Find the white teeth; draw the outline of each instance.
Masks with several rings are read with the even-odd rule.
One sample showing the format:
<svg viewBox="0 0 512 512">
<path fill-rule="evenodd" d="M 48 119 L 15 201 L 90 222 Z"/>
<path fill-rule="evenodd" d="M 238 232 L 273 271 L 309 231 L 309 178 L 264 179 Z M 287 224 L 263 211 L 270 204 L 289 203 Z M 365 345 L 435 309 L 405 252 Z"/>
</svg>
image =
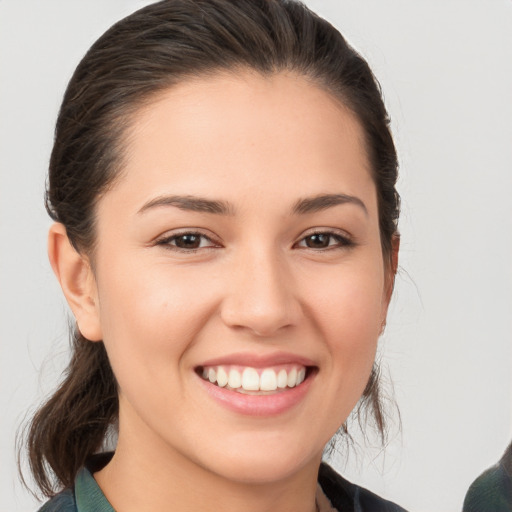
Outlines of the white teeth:
<svg viewBox="0 0 512 512">
<path fill-rule="evenodd" d="M 260 388 L 260 379 L 258 374 L 256 370 L 252 368 L 245 368 L 242 375 L 242 386 L 244 390 L 251 391 L 258 391 Z"/>
<path fill-rule="evenodd" d="M 278 372 L 277 379 L 277 387 L 282 389 L 287 387 L 287 382 L 288 378 L 286 370 L 282 369 Z"/>
<path fill-rule="evenodd" d="M 231 389 L 241 389 L 247 391 L 259 391 L 268 392 L 275 391 L 279 389 L 292 388 L 298 386 L 305 380 L 306 374 L 306 368 L 301 366 L 292 366 L 288 369 L 282 368 L 278 371 L 272 368 L 267 368 L 260 370 L 249 367 L 244 368 L 243 371 L 237 368 L 220 366 L 216 367 L 203 367 L 201 374 L 204 379 L 221 387 L 228 387 Z"/>
<path fill-rule="evenodd" d="M 262 373 L 260 379 L 260 390 L 265 391 L 273 391 L 277 389 L 277 378 L 274 370 L 270 369 L 265 369 Z"/>
<path fill-rule="evenodd" d="M 225 371 L 223 367 L 219 367 L 217 371 L 217 382 L 218 386 L 223 387 L 227 385 L 228 381 L 228 375 L 226 371 Z"/>
<path fill-rule="evenodd" d="M 229 387 L 235 389 L 239 388 L 242 386 L 242 382 L 241 375 L 239 371 L 235 369 L 231 369 L 229 372 L 229 376 L 228 383 Z"/>
<path fill-rule="evenodd" d="M 287 382 L 287 386 L 290 387 L 295 387 L 297 384 L 297 371 L 294 367 L 288 374 Z"/>
</svg>

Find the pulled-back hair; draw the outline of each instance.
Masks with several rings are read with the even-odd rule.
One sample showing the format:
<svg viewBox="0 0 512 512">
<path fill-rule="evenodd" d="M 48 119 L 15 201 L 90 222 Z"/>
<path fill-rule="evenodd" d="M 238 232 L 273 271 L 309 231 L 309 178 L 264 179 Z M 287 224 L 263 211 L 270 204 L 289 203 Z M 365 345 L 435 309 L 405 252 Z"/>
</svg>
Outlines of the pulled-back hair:
<svg viewBox="0 0 512 512">
<path fill-rule="evenodd" d="M 52 219 L 63 224 L 75 249 L 93 260 L 95 240 L 95 205 L 122 172 L 126 131 L 138 110 L 160 92 L 191 77 L 198 77 L 217 72 L 250 69 L 265 75 L 286 71 L 296 72 L 336 97 L 355 114 L 364 131 L 366 147 L 377 192 L 382 250 L 386 264 L 391 265 L 392 242 L 397 233 L 399 197 L 395 189 L 397 174 L 397 158 L 379 86 L 365 60 L 354 51 L 335 28 L 299 2 L 288 0 L 164 0 L 143 8 L 112 26 L 90 49 L 79 64 L 68 85 L 58 117 L 49 168 L 46 207 Z M 107 430 L 116 424 L 118 412 L 117 385 L 102 342 L 91 343 L 76 328 L 73 336 L 72 357 L 59 388 L 34 416 L 28 432 L 28 460 L 37 485 L 49 497 L 62 488 L 72 485 L 78 470 L 89 456 L 102 449 Z M 378 429 L 384 433 L 384 417 L 379 397 L 378 374 L 375 367 L 360 401 L 373 415 Z"/>
</svg>

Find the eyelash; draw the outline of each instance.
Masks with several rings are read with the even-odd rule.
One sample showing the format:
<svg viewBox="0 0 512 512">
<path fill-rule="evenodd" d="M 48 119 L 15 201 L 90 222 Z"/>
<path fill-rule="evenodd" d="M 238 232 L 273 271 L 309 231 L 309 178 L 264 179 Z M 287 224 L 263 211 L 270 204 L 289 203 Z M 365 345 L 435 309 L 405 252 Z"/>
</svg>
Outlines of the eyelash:
<svg viewBox="0 0 512 512">
<path fill-rule="evenodd" d="M 185 253 L 194 253 L 200 250 L 219 248 L 221 246 L 201 232 L 187 231 L 162 238 L 156 241 L 154 245 L 163 246 L 174 251 Z M 308 234 L 299 240 L 293 247 L 300 247 L 300 244 L 315 236 L 325 236 L 329 237 L 329 244 L 325 247 L 318 248 L 303 246 L 306 249 L 316 252 L 321 252 L 339 249 L 345 249 L 355 246 L 354 241 L 347 236 L 331 231 L 323 230 L 319 230 Z M 201 241 L 199 247 L 189 248 L 178 247 L 175 243 L 178 239 L 188 236 L 199 237 L 200 239 L 208 241 L 209 245 L 201 247 Z M 333 239 L 337 242 L 334 244 L 330 243 Z"/>
<path fill-rule="evenodd" d="M 200 250 L 209 249 L 220 247 L 211 238 L 200 232 L 188 231 L 182 233 L 174 234 L 156 241 L 156 245 L 163 246 L 167 248 L 178 252 L 189 253 L 194 253 Z M 203 240 L 207 240 L 210 245 L 206 247 L 189 248 L 185 248 L 179 247 L 172 242 L 175 242 L 179 239 L 188 236 L 192 236 L 201 238 Z"/>
<path fill-rule="evenodd" d="M 347 235 L 331 231 L 325 230 L 318 230 L 304 236 L 296 245 L 298 245 L 303 242 L 312 237 L 317 236 L 325 236 L 329 237 L 330 242 L 333 238 L 336 242 L 336 244 L 332 245 L 330 243 L 325 247 L 320 248 L 304 247 L 307 249 L 318 252 L 331 250 L 351 248 L 355 245 L 354 241 L 350 238 Z"/>
</svg>

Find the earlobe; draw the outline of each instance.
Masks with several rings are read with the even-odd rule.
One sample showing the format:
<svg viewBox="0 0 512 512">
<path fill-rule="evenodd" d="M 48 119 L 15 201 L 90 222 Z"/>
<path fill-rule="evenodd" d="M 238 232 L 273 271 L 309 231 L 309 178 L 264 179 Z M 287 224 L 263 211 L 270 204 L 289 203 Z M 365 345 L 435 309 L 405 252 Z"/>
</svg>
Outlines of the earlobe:
<svg viewBox="0 0 512 512">
<path fill-rule="evenodd" d="M 88 259 L 76 251 L 70 242 L 64 225 L 60 223 L 54 223 L 49 230 L 48 241 L 48 255 L 53 270 L 59 282 L 66 299 L 74 315 L 82 335 L 90 341 L 101 341 L 102 337 L 96 282 Z"/>
</svg>

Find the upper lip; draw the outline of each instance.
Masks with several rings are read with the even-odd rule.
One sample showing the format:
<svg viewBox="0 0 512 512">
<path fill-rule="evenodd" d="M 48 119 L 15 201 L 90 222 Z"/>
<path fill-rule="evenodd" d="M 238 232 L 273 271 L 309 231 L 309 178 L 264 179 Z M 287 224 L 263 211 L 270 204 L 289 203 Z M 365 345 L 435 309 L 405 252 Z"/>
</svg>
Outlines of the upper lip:
<svg viewBox="0 0 512 512">
<path fill-rule="evenodd" d="M 306 357 L 295 354 L 283 352 L 278 352 L 266 355 L 242 352 L 244 353 L 235 353 L 214 358 L 203 362 L 199 366 L 204 367 L 226 365 L 236 365 L 257 368 L 262 368 L 287 364 L 295 364 L 305 366 L 316 366 L 312 360 Z"/>
</svg>

